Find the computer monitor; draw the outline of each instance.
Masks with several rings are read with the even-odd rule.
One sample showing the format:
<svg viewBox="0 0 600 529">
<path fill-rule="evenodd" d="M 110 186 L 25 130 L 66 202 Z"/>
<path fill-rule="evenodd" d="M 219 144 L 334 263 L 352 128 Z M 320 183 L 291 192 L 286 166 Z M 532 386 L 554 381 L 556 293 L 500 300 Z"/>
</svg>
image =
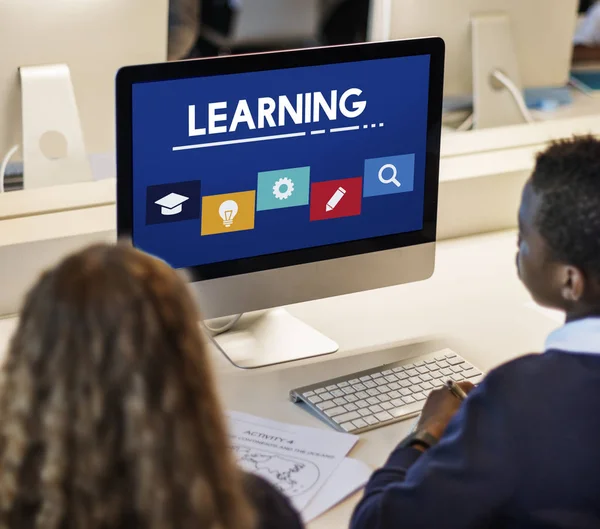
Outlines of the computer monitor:
<svg viewBox="0 0 600 529">
<path fill-rule="evenodd" d="M 372 0 L 370 23 L 370 40 L 409 38 L 437 35 L 443 38 L 447 47 L 445 84 L 444 93 L 447 98 L 473 96 L 474 120 L 478 129 L 524 122 L 522 101 L 515 101 L 515 95 L 524 88 L 542 88 L 564 86 L 568 82 L 573 46 L 573 37 L 577 22 L 578 0 Z M 501 86 L 508 79 L 513 86 Z M 499 71 L 502 75 L 494 79 L 493 74 Z"/>
<path fill-rule="evenodd" d="M 0 21 L 0 109 L 0 160 L 15 146 L 21 146 L 12 160 L 25 159 L 25 187 L 32 187 L 71 182 L 81 165 L 53 160 L 51 165 L 37 146 L 40 136 L 46 132 L 56 132 L 70 140 L 65 158 L 85 156 L 85 152 L 98 154 L 115 153 L 114 80 L 118 68 L 128 64 L 150 63 L 167 59 L 168 0 L 113 0 L 91 1 L 57 0 L 2 0 Z M 26 124 L 23 136 L 23 120 Z"/>
<path fill-rule="evenodd" d="M 178 269 L 188 269 L 205 318 L 215 318 L 427 279 L 434 270 L 443 75 L 443 40 L 434 38 L 216 58 L 123 68 L 117 76 L 117 204 L 119 237 L 130 238 L 134 246 L 159 257 Z M 232 362 L 241 367 L 254 367 L 337 351 L 337 345 L 280 308 L 251 316 L 236 332 L 223 335 L 219 343 Z"/>
</svg>

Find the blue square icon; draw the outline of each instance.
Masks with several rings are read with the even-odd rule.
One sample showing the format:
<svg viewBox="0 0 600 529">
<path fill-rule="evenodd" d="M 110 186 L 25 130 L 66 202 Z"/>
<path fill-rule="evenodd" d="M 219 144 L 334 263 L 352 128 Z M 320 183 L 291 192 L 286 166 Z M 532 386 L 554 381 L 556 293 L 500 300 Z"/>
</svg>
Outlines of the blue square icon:
<svg viewBox="0 0 600 529">
<path fill-rule="evenodd" d="M 292 168 L 258 173 L 257 200 L 257 211 L 261 211 L 309 205 L 310 177 L 310 167 Z"/>
<path fill-rule="evenodd" d="M 365 160 L 363 196 L 369 197 L 400 193 L 411 192 L 414 188 L 414 178 L 415 154 L 402 155 L 370 159 Z"/>
</svg>

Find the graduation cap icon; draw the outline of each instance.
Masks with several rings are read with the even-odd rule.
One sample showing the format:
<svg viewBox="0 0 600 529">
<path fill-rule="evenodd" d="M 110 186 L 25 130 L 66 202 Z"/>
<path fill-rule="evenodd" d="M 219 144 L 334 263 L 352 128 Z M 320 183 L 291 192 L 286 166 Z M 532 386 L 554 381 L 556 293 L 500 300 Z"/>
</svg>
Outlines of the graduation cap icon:
<svg viewBox="0 0 600 529">
<path fill-rule="evenodd" d="M 176 215 L 182 212 L 182 204 L 190 198 L 176 193 L 171 193 L 154 202 L 161 207 L 161 215 L 165 216 L 169 216 Z"/>
</svg>

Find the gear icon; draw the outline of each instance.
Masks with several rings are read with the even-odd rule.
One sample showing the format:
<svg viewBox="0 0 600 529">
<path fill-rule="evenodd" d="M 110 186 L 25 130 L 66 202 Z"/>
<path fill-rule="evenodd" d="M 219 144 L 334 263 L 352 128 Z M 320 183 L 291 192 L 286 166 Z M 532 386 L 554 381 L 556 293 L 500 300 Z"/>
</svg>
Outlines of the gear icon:
<svg viewBox="0 0 600 529">
<path fill-rule="evenodd" d="M 294 184 L 292 180 L 286 177 L 283 177 L 276 181 L 273 187 L 273 194 L 277 199 L 282 200 L 288 199 L 292 194 L 294 190 Z"/>
</svg>

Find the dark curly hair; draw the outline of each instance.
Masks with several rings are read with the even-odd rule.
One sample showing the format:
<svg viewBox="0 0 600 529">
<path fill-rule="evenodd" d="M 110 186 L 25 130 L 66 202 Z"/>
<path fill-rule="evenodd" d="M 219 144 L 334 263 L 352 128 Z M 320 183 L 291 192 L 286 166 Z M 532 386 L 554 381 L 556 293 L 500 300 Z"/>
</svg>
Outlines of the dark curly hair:
<svg viewBox="0 0 600 529">
<path fill-rule="evenodd" d="M 533 189 L 540 199 L 540 206 L 534 220 L 536 227 L 548 245 L 555 260 L 574 265 L 593 278 L 600 279 L 600 141 L 592 136 L 581 136 L 555 142 L 546 150 L 538 155 L 536 165 L 530 181 Z"/>
<path fill-rule="evenodd" d="M 126 246 L 97 245 L 73 255 L 43 275 L 28 295 L 1 374 L 0 397 L 0 529 L 253 529 L 255 514 L 244 492 L 244 479 L 233 458 L 206 348 L 198 327 L 198 313 L 183 281 L 167 264 Z"/>
</svg>

